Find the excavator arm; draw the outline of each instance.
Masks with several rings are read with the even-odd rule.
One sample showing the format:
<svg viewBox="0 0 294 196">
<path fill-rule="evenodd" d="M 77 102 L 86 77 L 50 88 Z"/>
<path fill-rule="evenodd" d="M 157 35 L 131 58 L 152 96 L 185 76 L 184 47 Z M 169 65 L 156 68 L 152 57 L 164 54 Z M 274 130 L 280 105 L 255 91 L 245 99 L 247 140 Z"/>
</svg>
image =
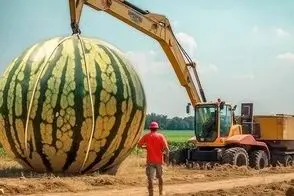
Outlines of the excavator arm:
<svg viewBox="0 0 294 196">
<path fill-rule="evenodd" d="M 177 40 L 172 30 L 169 20 L 165 16 L 150 12 L 139 8 L 127 1 L 121 0 L 69 0 L 70 13 L 71 17 L 71 26 L 74 34 L 80 34 L 79 23 L 83 6 L 86 5 L 98 11 L 103 11 L 122 21 L 140 31 L 146 34 L 159 42 L 170 62 L 175 72 L 180 83 L 186 90 L 193 106 L 201 102 L 207 102 L 196 70 L 196 65 L 181 46 Z M 193 69 L 194 76 L 198 85 L 199 93 L 192 79 L 189 68 Z"/>
</svg>

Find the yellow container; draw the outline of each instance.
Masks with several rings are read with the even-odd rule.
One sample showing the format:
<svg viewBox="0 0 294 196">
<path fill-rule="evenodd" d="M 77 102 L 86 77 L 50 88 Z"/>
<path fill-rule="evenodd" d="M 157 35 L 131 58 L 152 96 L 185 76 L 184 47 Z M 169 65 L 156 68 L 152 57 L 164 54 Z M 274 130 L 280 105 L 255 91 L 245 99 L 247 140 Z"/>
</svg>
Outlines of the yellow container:
<svg viewBox="0 0 294 196">
<path fill-rule="evenodd" d="M 286 115 L 270 115 L 272 116 L 256 115 L 258 116 L 254 116 L 254 121 L 260 124 L 260 130 L 261 138 L 258 140 L 294 140 L 294 116 Z"/>
</svg>

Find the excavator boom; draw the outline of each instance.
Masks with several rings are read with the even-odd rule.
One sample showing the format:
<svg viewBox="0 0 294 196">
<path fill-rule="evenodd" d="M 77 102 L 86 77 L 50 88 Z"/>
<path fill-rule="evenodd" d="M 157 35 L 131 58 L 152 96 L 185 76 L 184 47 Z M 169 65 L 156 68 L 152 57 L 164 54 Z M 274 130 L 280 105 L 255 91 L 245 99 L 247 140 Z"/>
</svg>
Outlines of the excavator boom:
<svg viewBox="0 0 294 196">
<path fill-rule="evenodd" d="M 169 20 L 165 16 L 150 12 L 139 8 L 127 1 L 121 0 L 69 0 L 69 4 L 71 17 L 71 26 L 74 34 L 80 33 L 79 24 L 83 6 L 86 5 L 98 11 L 103 11 L 107 13 L 140 31 L 151 37 L 159 42 L 170 62 L 174 70 L 181 85 L 186 89 L 192 105 L 196 105 L 197 103 L 206 102 L 206 100 L 196 69 L 196 65 L 181 46 L 177 40 L 172 30 Z M 194 76 L 198 86 L 199 94 L 189 71 L 190 66 L 193 70 Z"/>
</svg>

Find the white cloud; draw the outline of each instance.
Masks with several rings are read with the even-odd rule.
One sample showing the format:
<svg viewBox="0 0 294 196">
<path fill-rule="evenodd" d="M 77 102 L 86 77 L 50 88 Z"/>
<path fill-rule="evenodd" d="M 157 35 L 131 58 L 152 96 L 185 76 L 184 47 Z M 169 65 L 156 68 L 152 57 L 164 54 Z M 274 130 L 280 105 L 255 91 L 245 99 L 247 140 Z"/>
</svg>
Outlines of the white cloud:
<svg viewBox="0 0 294 196">
<path fill-rule="evenodd" d="M 179 42 L 187 53 L 189 53 L 187 54 L 193 58 L 194 56 L 195 58 L 197 46 L 196 40 L 191 36 L 183 32 L 180 32 L 176 34 L 176 38 L 177 38 Z"/>
<path fill-rule="evenodd" d="M 286 60 L 292 62 L 294 62 L 294 53 L 289 52 L 285 52 L 287 53 L 280 54 L 276 56 L 277 59 Z"/>
<path fill-rule="evenodd" d="M 148 75 L 146 74 L 155 75 L 160 75 L 166 72 L 167 66 L 168 68 L 167 62 L 163 62 L 165 61 L 161 58 L 160 57 L 158 53 L 157 54 L 154 50 L 151 50 L 147 51 L 137 51 L 139 52 L 130 51 L 126 53 L 126 56 L 134 66 L 135 69 L 143 75 Z"/>
<path fill-rule="evenodd" d="M 285 30 L 281 28 L 276 28 L 275 31 L 276 35 L 281 38 L 288 37 L 290 36 L 290 33 Z"/>
</svg>

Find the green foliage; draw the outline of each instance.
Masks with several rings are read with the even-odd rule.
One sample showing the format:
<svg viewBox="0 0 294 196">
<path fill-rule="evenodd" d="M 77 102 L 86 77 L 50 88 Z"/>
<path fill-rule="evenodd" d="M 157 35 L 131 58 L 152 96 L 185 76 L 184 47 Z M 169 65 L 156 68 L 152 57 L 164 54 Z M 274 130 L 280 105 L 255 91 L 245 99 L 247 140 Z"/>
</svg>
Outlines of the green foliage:
<svg viewBox="0 0 294 196">
<path fill-rule="evenodd" d="M 6 155 L 6 153 L 2 147 L 0 149 L 0 157 L 5 157 Z"/>
<path fill-rule="evenodd" d="M 144 149 L 143 149 L 136 147 L 135 147 L 131 153 L 131 154 L 138 155 L 144 154 L 143 153 Z"/>
<path fill-rule="evenodd" d="M 194 117 L 192 116 L 187 117 L 183 118 L 178 117 L 168 118 L 167 115 L 165 115 L 152 113 L 146 115 L 145 125 L 145 129 L 148 129 L 148 127 L 151 122 L 151 121 L 155 121 L 159 123 L 160 129 L 171 130 L 193 130 L 194 128 Z"/>
<path fill-rule="evenodd" d="M 170 150 L 171 151 L 177 150 L 180 149 L 193 147 L 191 146 L 193 145 L 187 142 L 183 142 L 172 141 L 168 142 Z"/>
</svg>

